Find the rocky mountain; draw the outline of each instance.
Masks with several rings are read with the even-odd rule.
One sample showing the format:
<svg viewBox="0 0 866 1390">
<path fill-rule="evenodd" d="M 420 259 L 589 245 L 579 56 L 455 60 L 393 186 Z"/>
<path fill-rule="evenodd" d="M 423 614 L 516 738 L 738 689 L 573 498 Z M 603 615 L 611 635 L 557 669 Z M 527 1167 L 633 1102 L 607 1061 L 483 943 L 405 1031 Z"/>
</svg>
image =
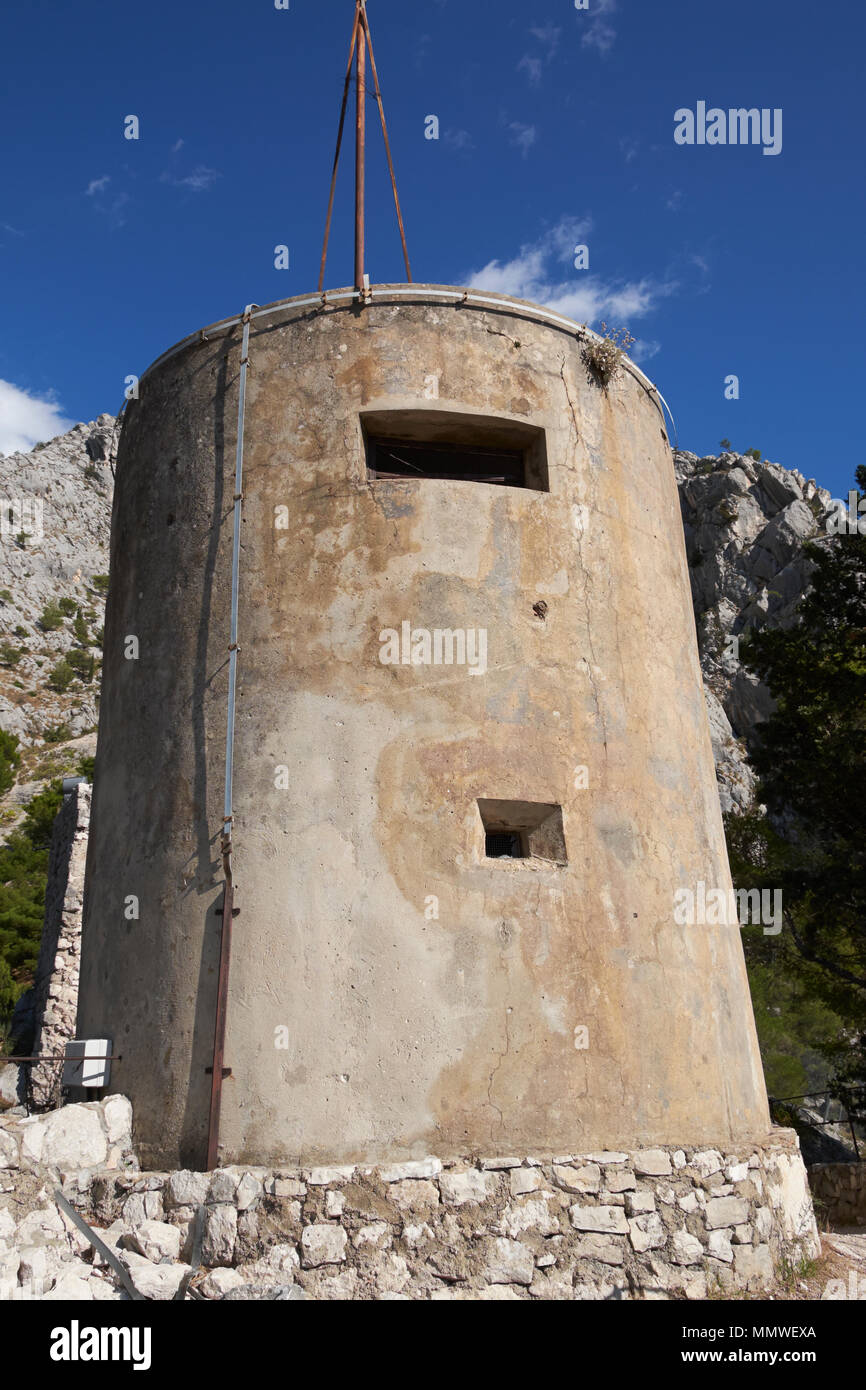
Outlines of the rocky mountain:
<svg viewBox="0 0 866 1390">
<path fill-rule="evenodd" d="M 113 481 L 114 418 L 103 415 L 30 452 L 0 458 L 0 502 L 7 515 L 0 551 L 0 728 L 19 736 L 23 753 L 17 784 L 0 802 L 0 835 L 9 832 L 27 801 L 47 778 L 76 769 L 81 754 L 94 752 L 99 675 L 77 672 L 64 691 L 50 678 L 59 662 L 71 659 L 82 666 L 81 650 L 98 656 L 104 608 Z M 705 457 L 678 450 L 675 457 L 708 710 L 723 810 L 745 810 L 755 798 L 755 780 L 748 761 L 748 745 L 756 725 L 772 709 L 768 691 L 739 664 L 736 638 L 752 626 L 790 624 L 809 577 L 809 564 L 802 552 L 804 542 L 825 536 L 831 494 L 798 472 L 732 452 Z M 66 611 L 54 625 L 44 622 L 46 609 L 59 603 Z"/>
<path fill-rule="evenodd" d="M 115 419 L 106 414 L 26 453 L 0 457 L 0 729 L 19 737 L 22 759 L 16 784 L 0 802 L 0 835 L 5 836 L 20 817 L 21 808 L 49 778 L 76 770 L 81 756 L 95 752 L 100 652 L 108 568 L 108 546 L 113 488 L 112 453 Z"/>
<path fill-rule="evenodd" d="M 755 778 L 748 762 L 748 746 L 756 727 L 774 707 L 768 691 L 739 661 L 737 639 L 749 629 L 765 626 L 787 626 L 795 621 L 797 605 L 809 583 L 810 563 L 802 552 L 806 541 L 828 542 L 827 521 L 832 512 L 830 493 L 797 471 L 735 453 L 701 458 L 679 450 L 674 456 L 684 526 L 705 691 L 723 811 L 745 811 L 755 799 Z"/>
</svg>

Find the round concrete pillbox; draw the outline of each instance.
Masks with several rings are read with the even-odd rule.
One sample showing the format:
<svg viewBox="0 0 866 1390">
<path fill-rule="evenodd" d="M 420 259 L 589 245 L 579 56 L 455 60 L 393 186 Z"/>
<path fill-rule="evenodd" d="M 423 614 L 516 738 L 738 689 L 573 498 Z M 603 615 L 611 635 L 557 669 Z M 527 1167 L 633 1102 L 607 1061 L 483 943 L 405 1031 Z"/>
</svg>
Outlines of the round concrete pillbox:
<svg viewBox="0 0 866 1390">
<path fill-rule="evenodd" d="M 650 384 L 629 362 L 604 388 L 586 362 L 586 332 L 529 304 L 438 287 L 380 287 L 363 306 L 348 297 L 285 302 L 252 318 L 246 410 L 234 816 L 235 907 L 220 1162 L 349 1164 L 471 1152 L 584 1152 L 666 1144 L 726 1144 L 766 1133 L 769 1123 L 738 926 L 677 925 L 673 905 L 679 889 L 731 888 L 702 689 L 676 484 L 661 406 Z M 97 765 L 85 908 L 78 1036 L 115 1039 L 112 1088 L 131 1097 L 144 1165 L 200 1167 L 206 1144 L 218 958 L 233 503 L 241 331 L 235 319 L 189 339 L 150 368 L 126 413 L 118 461 Z M 128 896 L 139 898 L 139 920 L 124 917 Z"/>
</svg>

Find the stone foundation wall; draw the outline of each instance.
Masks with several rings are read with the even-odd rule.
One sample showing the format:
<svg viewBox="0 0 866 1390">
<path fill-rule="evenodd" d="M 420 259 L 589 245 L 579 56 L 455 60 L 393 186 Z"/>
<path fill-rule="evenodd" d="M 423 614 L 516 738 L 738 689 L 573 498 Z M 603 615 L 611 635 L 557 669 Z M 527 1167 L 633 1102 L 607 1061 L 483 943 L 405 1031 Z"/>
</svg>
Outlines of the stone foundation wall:
<svg viewBox="0 0 866 1390">
<path fill-rule="evenodd" d="M 560 1300 L 705 1298 L 714 1292 L 767 1289 L 780 1262 L 818 1253 L 818 1239 L 805 1172 L 794 1131 L 777 1130 L 749 1151 L 651 1149 L 640 1152 L 418 1161 L 387 1166 L 298 1169 L 228 1168 L 212 1172 L 138 1173 L 128 1145 L 129 1106 L 120 1096 L 96 1105 L 71 1106 L 50 1116 L 0 1122 L 0 1188 L 20 1201 L 0 1196 L 0 1265 L 8 1287 L 21 1288 L 37 1266 L 71 1297 L 119 1297 L 117 1280 L 76 1233 L 70 1234 L 46 1191 L 45 1177 L 59 1178 L 70 1200 L 121 1256 L 137 1286 L 151 1298 L 301 1298 L 333 1300 Z M 61 1223 L 53 1255 L 31 1255 L 34 1231 L 55 1227 Z M 34 1211 L 20 1198 L 40 1186 Z"/>
<path fill-rule="evenodd" d="M 854 1163 L 835 1163 L 814 1165 L 809 1170 L 809 1181 L 814 1201 L 821 1221 L 833 1225 L 866 1225 L 866 1162 Z"/>
</svg>

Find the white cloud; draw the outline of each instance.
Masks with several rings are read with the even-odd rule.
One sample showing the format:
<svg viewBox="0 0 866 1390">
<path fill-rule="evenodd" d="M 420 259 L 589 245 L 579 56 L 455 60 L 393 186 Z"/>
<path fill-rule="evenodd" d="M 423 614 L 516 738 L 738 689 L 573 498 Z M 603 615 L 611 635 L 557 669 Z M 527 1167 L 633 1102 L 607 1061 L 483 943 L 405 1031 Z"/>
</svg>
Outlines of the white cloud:
<svg viewBox="0 0 866 1390">
<path fill-rule="evenodd" d="M 662 282 L 648 276 L 637 280 L 609 281 L 587 272 L 574 272 L 569 279 L 562 279 L 561 263 L 572 258 L 574 247 L 586 237 L 592 225 L 588 219 L 564 218 L 536 242 L 523 246 L 515 257 L 508 261 L 493 260 L 464 278 L 462 282 L 477 289 L 484 289 L 535 302 L 582 323 L 592 324 L 604 318 L 616 327 L 650 314 L 662 299 L 675 292 L 676 282 Z M 654 345 L 644 344 L 647 352 Z"/>
<path fill-rule="evenodd" d="M 586 28 L 582 38 L 582 46 L 596 49 L 599 53 L 604 54 L 610 51 L 616 39 L 616 31 L 606 16 L 613 14 L 617 7 L 617 0 L 591 0 L 590 8 L 587 12 Z"/>
<path fill-rule="evenodd" d="M 529 32 L 544 49 L 543 57 L 528 52 L 521 58 L 517 65 L 517 71 L 526 70 L 531 85 L 539 85 L 545 63 L 551 62 L 558 50 L 561 31 L 559 27 L 552 24 L 530 28 Z"/>
<path fill-rule="evenodd" d="M 535 143 L 537 138 L 537 130 L 535 126 L 528 126 L 518 122 L 511 122 L 508 128 L 512 133 L 512 141 L 520 150 L 525 159 L 531 148 Z"/>
<path fill-rule="evenodd" d="M 59 405 L 51 399 L 40 399 L 9 382 L 0 379 L 0 456 L 17 452 L 29 452 L 37 442 L 45 442 L 70 429 L 74 422 L 64 416 Z"/>
<path fill-rule="evenodd" d="M 661 350 L 661 343 L 656 340 L 651 340 L 637 339 L 629 351 L 628 355 L 637 363 L 647 362 L 657 355 Z"/>
<path fill-rule="evenodd" d="M 187 188 L 194 192 L 203 192 L 210 188 L 221 175 L 218 171 L 209 168 L 203 165 L 197 165 L 190 174 L 182 177 L 177 177 L 166 170 L 161 176 L 161 181 L 169 183 L 173 186 Z"/>
<path fill-rule="evenodd" d="M 469 132 L 463 129 L 459 129 L 453 130 L 449 129 L 444 132 L 444 140 L 446 144 L 458 150 L 469 150 L 475 148 L 472 138 Z"/>
<path fill-rule="evenodd" d="M 105 175 L 98 179 L 91 180 L 86 190 L 86 196 L 92 196 L 103 191 L 111 181 L 109 176 Z"/>
<path fill-rule="evenodd" d="M 561 29 L 553 24 L 530 28 L 530 33 L 546 48 L 546 57 L 548 61 L 552 59 L 558 48 Z"/>
<path fill-rule="evenodd" d="M 542 59 L 528 54 L 526 54 L 520 60 L 517 66 L 517 70 L 520 71 L 525 69 L 532 85 L 538 85 L 541 79 L 543 64 Z"/>
</svg>

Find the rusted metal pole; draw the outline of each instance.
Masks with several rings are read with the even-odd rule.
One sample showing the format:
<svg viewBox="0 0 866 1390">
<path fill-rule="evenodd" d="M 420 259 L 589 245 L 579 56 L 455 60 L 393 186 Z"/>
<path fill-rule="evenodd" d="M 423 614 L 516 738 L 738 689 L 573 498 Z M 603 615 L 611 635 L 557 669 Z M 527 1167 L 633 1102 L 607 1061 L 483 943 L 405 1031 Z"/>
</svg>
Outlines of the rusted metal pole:
<svg viewBox="0 0 866 1390">
<path fill-rule="evenodd" d="M 230 621 L 228 707 L 227 712 L 224 811 L 221 847 L 225 880 L 223 902 L 218 985 L 215 1022 L 207 1151 L 207 1169 L 212 1170 L 218 1163 L 220 1123 L 233 916 L 233 783 L 235 716 L 239 641 L 239 606 L 246 388 L 249 359 L 250 324 L 255 304 L 248 304 L 244 310 L 240 364 L 234 495 Z"/>
<path fill-rule="evenodd" d="M 0 1062 L 8 1063 L 9 1062 L 22 1064 L 26 1063 L 51 1061 L 56 1062 L 90 1062 L 100 1060 L 122 1060 L 121 1054 L 97 1055 L 78 1058 L 57 1054 L 39 1054 L 41 1055 L 10 1056 L 4 1055 L 0 1056 Z"/>
<path fill-rule="evenodd" d="M 319 292 L 324 291 L 324 284 L 328 249 L 342 141 L 348 102 L 348 98 L 359 27 L 359 3 L 356 8 L 343 93 L 335 156 L 332 173 L 319 282 Z"/>
<path fill-rule="evenodd" d="M 398 192 L 395 172 L 382 97 L 378 77 L 370 28 L 364 0 L 360 4 L 363 28 L 369 48 L 371 69 L 373 77 L 376 97 L 380 115 L 400 235 L 408 284 L 413 283 L 404 225 Z"/>
<path fill-rule="evenodd" d="M 218 1165 L 221 1105 L 225 1049 L 225 1041 L 233 918 L 233 886 L 231 878 L 230 843 L 224 842 L 224 856 L 226 864 L 226 877 L 224 886 L 220 956 L 212 1073 L 206 1170 L 213 1171 Z"/>
<path fill-rule="evenodd" d="M 355 288 L 362 292 L 364 288 L 365 242 L 365 147 L 366 125 L 366 36 L 363 22 L 358 22 L 358 32 L 356 77 L 356 147 L 355 190 Z"/>
</svg>

